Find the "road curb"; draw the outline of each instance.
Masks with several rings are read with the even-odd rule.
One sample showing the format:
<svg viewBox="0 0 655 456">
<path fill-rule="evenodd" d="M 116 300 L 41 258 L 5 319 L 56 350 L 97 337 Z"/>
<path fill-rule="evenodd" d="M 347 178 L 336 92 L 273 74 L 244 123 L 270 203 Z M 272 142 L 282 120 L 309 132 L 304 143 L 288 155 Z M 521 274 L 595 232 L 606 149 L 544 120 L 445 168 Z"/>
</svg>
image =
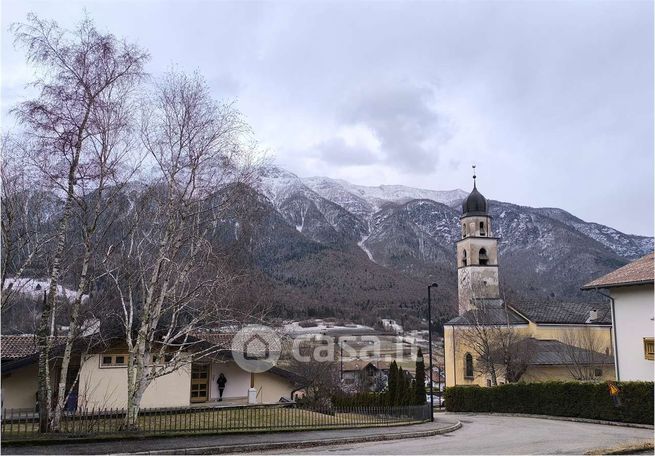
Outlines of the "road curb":
<svg viewBox="0 0 655 456">
<path fill-rule="evenodd" d="M 576 422 L 616 426 L 632 428 L 655 429 L 654 425 L 635 423 L 631 423 L 611 421 L 572 417 L 567 417 L 546 415 L 530 414 L 506 413 L 478 412 L 447 412 L 459 415 L 469 415 L 473 416 L 478 415 L 499 416 L 518 417 L 532 418 Z"/>
<path fill-rule="evenodd" d="M 249 444 L 225 445 L 216 445 L 203 447 L 157 450 L 143 452 L 129 453 L 137 455 L 163 455 L 186 454 L 218 454 L 233 453 L 256 452 L 294 448 L 306 448 L 320 446 L 380 441 L 427 437 L 452 432 L 461 428 L 463 424 L 458 420 L 456 423 L 449 426 L 432 430 L 394 433 L 390 434 L 378 434 L 363 436 L 358 436 L 302 441 L 280 442 Z"/>
<path fill-rule="evenodd" d="M 584 455 L 612 455 L 633 454 L 633 453 L 646 451 L 655 449 L 652 441 L 644 441 L 638 443 L 628 444 L 614 447 L 602 448 L 597 448 L 587 451 Z"/>
</svg>

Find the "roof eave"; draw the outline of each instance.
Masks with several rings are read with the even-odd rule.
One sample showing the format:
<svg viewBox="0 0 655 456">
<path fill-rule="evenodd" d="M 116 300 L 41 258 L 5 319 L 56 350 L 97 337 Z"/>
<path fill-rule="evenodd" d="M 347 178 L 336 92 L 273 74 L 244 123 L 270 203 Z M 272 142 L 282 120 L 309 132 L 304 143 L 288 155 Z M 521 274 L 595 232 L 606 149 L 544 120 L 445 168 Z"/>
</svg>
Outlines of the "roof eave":
<svg viewBox="0 0 655 456">
<path fill-rule="evenodd" d="M 596 284 L 590 283 L 580 288 L 584 291 L 591 290 L 603 289 L 614 288 L 619 288 L 631 286 L 635 286 L 653 284 L 655 283 L 654 279 L 645 280 L 626 282 L 618 283 Z"/>
</svg>

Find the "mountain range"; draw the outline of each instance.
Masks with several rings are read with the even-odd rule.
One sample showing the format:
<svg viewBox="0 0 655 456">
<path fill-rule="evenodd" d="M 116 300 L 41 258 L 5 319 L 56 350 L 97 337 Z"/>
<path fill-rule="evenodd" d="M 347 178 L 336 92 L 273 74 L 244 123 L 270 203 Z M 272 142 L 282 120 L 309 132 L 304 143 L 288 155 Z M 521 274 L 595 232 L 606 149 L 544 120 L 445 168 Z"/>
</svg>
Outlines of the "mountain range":
<svg viewBox="0 0 655 456">
<path fill-rule="evenodd" d="M 276 214 L 291 229 L 284 233 L 269 233 L 269 237 L 281 236 L 291 245 L 303 241 L 315 246 L 289 260 L 276 258 L 264 266 L 267 275 L 306 296 L 305 304 L 321 299 L 308 306 L 330 307 L 339 315 L 339 306 L 344 306 L 357 316 L 366 304 L 378 314 L 383 313 L 409 318 L 420 314 L 419 309 L 425 302 L 425 285 L 437 281 L 440 286 L 437 299 L 442 315 L 453 315 L 456 299 L 455 243 L 459 238 L 459 220 L 461 203 L 468 193 L 462 190 L 434 191 L 397 185 L 363 186 L 324 177 L 301 178 L 279 167 L 264 168 L 259 189 Z M 653 250 L 653 238 L 627 234 L 600 224 L 586 222 L 559 208 L 535 208 L 491 200 L 489 204 L 495 236 L 500 237 L 499 260 L 502 291 L 507 300 L 596 300 L 598 296 L 578 290 L 584 283 Z M 401 309 L 415 309 L 416 313 L 407 313 Z M 305 285 L 295 287 L 294 280 Z"/>
<path fill-rule="evenodd" d="M 373 326 L 380 318 L 393 318 L 407 328 L 417 328 L 425 325 L 427 285 L 436 281 L 440 287 L 432 294 L 435 317 L 441 323 L 456 314 L 457 294 L 455 243 L 460 237 L 459 222 L 462 201 L 469 193 L 462 190 L 436 191 L 396 185 L 362 186 L 324 177 L 301 178 L 279 167 L 269 166 L 263 169 L 257 186 L 246 188 L 237 204 L 216 223 L 210 238 L 217 251 L 229 252 L 226 258 L 241 278 L 234 291 L 234 298 L 244 305 L 264 304 L 275 321 L 326 316 Z M 505 202 L 489 200 L 493 234 L 499 237 L 499 267 L 502 295 L 509 301 L 590 301 L 603 299 L 593 293 L 579 291 L 583 284 L 653 250 L 653 238 L 626 234 L 604 225 L 586 222 L 561 209 L 527 207 Z M 135 182 L 123 188 L 123 198 L 106 216 L 107 240 L 115 236 L 123 216 L 135 208 L 135 203 L 149 186 Z M 51 230 L 56 224 L 51 222 L 61 210 L 61 202 L 50 194 L 40 216 L 36 209 L 30 211 L 32 218 L 49 221 L 38 229 Z M 3 321 L 17 326 L 26 319 L 26 311 L 18 310 L 4 316 Z M 34 262 L 28 275 L 37 278 L 47 275 L 47 262 Z M 62 284 L 74 287 L 75 283 L 63 277 Z"/>
</svg>

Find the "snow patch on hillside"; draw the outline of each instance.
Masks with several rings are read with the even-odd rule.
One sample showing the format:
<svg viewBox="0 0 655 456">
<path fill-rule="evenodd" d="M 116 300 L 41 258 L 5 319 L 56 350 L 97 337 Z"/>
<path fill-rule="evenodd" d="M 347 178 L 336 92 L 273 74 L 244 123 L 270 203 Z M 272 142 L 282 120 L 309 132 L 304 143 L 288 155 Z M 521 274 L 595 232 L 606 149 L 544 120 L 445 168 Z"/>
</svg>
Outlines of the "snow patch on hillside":
<svg viewBox="0 0 655 456">
<path fill-rule="evenodd" d="M 35 299 L 42 299 L 44 292 L 48 290 L 49 284 L 49 280 L 45 278 L 41 279 L 22 277 L 18 279 L 12 278 L 7 278 L 4 290 L 9 290 L 27 295 Z M 76 295 L 76 291 L 65 287 L 61 285 L 57 285 L 57 295 L 63 297 L 68 300 L 74 299 Z M 88 299 L 88 295 L 83 295 L 82 300 L 84 301 Z"/>
<path fill-rule="evenodd" d="M 365 242 L 369 237 L 370 235 L 368 234 L 362 237 L 362 238 L 357 244 L 367 255 L 370 261 L 375 262 L 376 262 L 374 259 L 372 254 L 370 250 L 366 247 Z"/>
</svg>

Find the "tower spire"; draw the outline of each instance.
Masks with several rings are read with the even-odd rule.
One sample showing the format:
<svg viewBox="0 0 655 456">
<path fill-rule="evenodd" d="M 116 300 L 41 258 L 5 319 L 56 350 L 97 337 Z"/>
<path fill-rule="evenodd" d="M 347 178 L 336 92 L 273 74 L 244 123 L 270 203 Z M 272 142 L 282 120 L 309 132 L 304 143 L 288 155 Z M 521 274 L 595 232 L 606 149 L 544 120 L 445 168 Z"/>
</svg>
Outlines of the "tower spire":
<svg viewBox="0 0 655 456">
<path fill-rule="evenodd" d="M 473 172 L 474 188 L 476 188 L 476 166 L 474 163 L 472 166 Z"/>
</svg>

